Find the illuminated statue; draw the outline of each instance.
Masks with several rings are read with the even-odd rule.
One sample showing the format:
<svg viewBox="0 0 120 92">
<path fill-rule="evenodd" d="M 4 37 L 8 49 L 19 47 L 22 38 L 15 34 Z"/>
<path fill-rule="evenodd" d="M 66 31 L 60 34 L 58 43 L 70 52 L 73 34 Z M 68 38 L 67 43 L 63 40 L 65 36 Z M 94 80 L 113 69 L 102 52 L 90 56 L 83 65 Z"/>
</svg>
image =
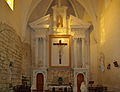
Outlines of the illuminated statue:
<svg viewBox="0 0 120 92">
<path fill-rule="evenodd" d="M 58 22 L 57 20 L 57 27 L 61 28 L 63 26 L 62 21 L 62 17 L 59 15 L 57 18 Z"/>
</svg>

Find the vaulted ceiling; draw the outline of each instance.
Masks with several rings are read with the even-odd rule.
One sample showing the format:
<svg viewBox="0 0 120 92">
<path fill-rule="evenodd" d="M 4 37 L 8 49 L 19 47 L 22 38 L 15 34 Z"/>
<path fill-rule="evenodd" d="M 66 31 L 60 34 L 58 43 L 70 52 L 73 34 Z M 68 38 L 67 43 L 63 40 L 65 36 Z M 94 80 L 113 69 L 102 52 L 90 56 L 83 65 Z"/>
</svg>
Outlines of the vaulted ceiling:
<svg viewBox="0 0 120 92">
<path fill-rule="evenodd" d="M 23 20 L 27 22 L 27 23 L 35 20 L 43 16 L 48 12 L 49 8 L 57 2 L 57 0 L 21 0 L 22 7 L 21 7 L 24 13 L 23 15 L 24 19 L 25 17 L 27 18 Z M 110 0 L 61 0 L 61 1 L 63 5 L 67 5 L 67 6 L 72 9 L 69 10 L 72 10 L 71 13 L 76 15 L 77 17 L 82 18 L 84 16 L 84 12 L 88 12 L 86 13 L 90 16 L 92 23 L 94 20 L 94 23 L 97 19 L 98 14 L 99 2 L 101 1 L 103 2 L 108 1 Z M 24 4 L 24 8 L 23 6 Z M 73 11 L 74 9 L 74 13 Z"/>
<path fill-rule="evenodd" d="M 46 15 L 47 14 L 51 14 L 52 16 L 52 7 L 56 5 L 58 2 L 57 1 L 59 0 L 41 0 L 36 7 L 35 7 L 30 16 L 29 21 L 30 22 L 34 21 L 41 17 Z M 76 0 L 61 0 L 61 5 L 63 6 L 67 6 L 68 8 L 67 13 L 68 17 L 70 14 L 76 16 L 80 18 L 83 18 L 85 10 L 85 8 Z"/>
</svg>

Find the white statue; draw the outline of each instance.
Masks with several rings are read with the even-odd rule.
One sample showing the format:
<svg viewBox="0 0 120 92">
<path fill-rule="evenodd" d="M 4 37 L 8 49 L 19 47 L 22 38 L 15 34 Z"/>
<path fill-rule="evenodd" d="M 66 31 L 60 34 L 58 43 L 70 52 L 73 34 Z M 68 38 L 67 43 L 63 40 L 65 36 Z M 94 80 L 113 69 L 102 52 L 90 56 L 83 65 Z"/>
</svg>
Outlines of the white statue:
<svg viewBox="0 0 120 92">
<path fill-rule="evenodd" d="M 100 67 L 102 72 L 106 71 L 105 70 L 104 59 L 104 55 L 105 54 L 101 53 L 100 58 Z"/>
<path fill-rule="evenodd" d="M 87 92 L 87 88 L 84 82 L 82 82 L 80 88 L 81 92 Z"/>
</svg>

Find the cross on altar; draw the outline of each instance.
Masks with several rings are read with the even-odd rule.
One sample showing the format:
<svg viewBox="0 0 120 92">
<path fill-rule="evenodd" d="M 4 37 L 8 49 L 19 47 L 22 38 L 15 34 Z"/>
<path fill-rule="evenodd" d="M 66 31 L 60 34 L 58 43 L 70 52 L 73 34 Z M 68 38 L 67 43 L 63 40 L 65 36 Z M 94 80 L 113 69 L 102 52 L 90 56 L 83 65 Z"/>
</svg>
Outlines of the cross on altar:
<svg viewBox="0 0 120 92">
<path fill-rule="evenodd" d="M 67 45 L 67 43 L 62 43 L 60 39 L 59 42 L 60 43 L 53 43 L 53 45 L 58 45 L 59 47 L 59 64 L 61 64 L 61 55 L 62 57 L 61 52 L 61 46 L 63 45 Z"/>
</svg>

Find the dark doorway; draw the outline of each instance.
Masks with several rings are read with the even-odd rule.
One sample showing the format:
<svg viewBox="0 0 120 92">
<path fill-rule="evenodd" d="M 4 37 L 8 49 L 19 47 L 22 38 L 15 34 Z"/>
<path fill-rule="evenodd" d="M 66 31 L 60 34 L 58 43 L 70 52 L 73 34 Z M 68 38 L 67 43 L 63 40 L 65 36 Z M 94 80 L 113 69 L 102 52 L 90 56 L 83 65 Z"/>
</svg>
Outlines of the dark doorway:
<svg viewBox="0 0 120 92">
<path fill-rule="evenodd" d="M 84 80 L 84 75 L 80 73 L 80 74 L 77 75 L 77 92 L 81 92 L 80 88 L 81 84 Z"/>
<path fill-rule="evenodd" d="M 37 76 L 37 92 L 43 92 L 44 79 L 44 77 L 42 73 L 38 73 Z"/>
</svg>

